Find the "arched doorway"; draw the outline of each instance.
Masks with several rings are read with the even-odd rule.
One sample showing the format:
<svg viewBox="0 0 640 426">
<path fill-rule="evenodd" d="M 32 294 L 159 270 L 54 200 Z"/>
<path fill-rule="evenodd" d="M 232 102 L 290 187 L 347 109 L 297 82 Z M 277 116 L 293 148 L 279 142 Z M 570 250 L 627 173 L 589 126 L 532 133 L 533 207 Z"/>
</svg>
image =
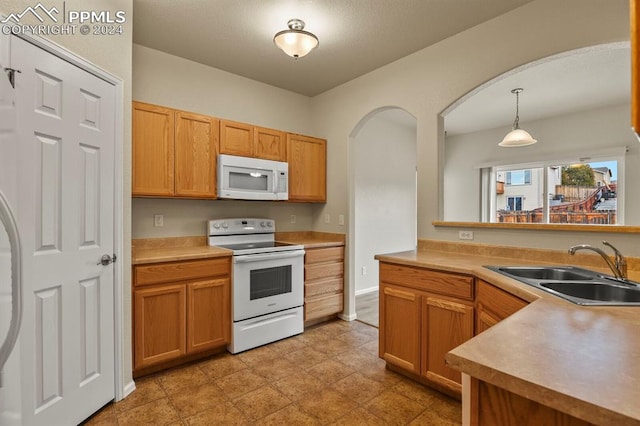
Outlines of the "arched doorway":
<svg viewBox="0 0 640 426">
<path fill-rule="evenodd" d="M 376 254 L 415 249 L 416 243 L 416 148 L 417 142 L 415 118 L 405 110 L 395 107 L 384 107 L 371 112 L 361 120 L 351 133 L 349 150 L 350 156 L 350 204 L 349 249 L 349 269 L 347 315 L 353 319 L 357 307 L 356 296 L 366 298 L 369 309 L 361 314 L 363 321 L 377 326 L 377 315 L 378 265 L 374 258 Z"/>
</svg>

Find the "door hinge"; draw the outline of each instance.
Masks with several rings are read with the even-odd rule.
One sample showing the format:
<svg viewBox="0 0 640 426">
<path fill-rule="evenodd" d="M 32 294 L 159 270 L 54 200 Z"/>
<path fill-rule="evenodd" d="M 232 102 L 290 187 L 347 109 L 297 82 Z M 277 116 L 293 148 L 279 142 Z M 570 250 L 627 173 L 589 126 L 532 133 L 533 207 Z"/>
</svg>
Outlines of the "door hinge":
<svg viewBox="0 0 640 426">
<path fill-rule="evenodd" d="M 17 73 L 21 73 L 21 71 L 13 68 L 5 67 L 4 70 L 7 74 L 9 81 L 13 88 L 15 89 L 15 74 Z"/>
</svg>

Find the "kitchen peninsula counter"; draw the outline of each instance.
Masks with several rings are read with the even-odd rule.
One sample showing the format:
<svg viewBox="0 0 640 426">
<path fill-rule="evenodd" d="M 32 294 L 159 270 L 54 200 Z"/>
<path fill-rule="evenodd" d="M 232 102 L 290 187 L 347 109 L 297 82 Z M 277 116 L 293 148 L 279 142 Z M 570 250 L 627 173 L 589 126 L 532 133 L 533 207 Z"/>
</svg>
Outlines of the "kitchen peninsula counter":
<svg viewBox="0 0 640 426">
<path fill-rule="evenodd" d="M 485 265 L 597 265 L 604 264 L 601 258 L 589 255 L 569 257 L 565 253 L 540 250 L 512 249 L 513 257 L 499 257 L 489 246 L 485 251 L 481 245 L 468 245 L 477 252 L 443 251 L 441 245 L 417 250 L 375 256 L 378 261 L 472 275 L 530 302 L 529 305 L 487 330 L 449 352 L 447 359 L 449 365 L 470 376 L 593 424 L 640 425 L 640 347 L 640 307 L 609 307 L 579 306 L 483 267 Z M 640 271 L 632 270 L 629 277 L 637 281 L 640 277 Z M 601 272 L 609 273 L 607 269 L 597 268 Z M 629 264 L 637 264 L 634 258 Z M 491 256 L 479 255 L 490 252 Z"/>
</svg>

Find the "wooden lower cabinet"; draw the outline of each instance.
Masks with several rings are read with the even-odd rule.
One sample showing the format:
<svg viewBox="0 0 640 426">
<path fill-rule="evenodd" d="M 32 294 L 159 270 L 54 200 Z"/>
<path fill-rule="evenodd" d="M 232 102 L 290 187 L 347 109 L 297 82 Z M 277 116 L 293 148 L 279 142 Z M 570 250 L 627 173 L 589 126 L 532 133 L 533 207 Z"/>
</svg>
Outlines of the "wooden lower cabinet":
<svg viewBox="0 0 640 426">
<path fill-rule="evenodd" d="M 449 367 L 444 360 L 448 352 L 473 337 L 474 333 L 474 308 L 470 302 L 455 301 L 437 296 L 422 297 L 422 374 L 425 379 L 453 392 L 461 393 L 461 373 Z"/>
<path fill-rule="evenodd" d="M 230 298 L 230 283 L 228 278 L 223 278 L 191 283 L 187 285 L 187 310 L 188 314 L 187 329 L 187 353 L 201 351 L 225 345 L 230 341 L 230 307 L 228 302 Z"/>
<path fill-rule="evenodd" d="M 177 358 L 186 354 L 186 289 L 183 284 L 148 288 L 135 291 L 135 314 L 134 322 L 135 326 L 134 335 L 135 342 L 134 349 L 134 368 L 143 367 Z"/>
<path fill-rule="evenodd" d="M 379 356 L 392 366 L 399 368 L 397 371 L 409 373 L 412 377 L 458 398 L 461 393 L 461 373 L 446 366 L 445 354 L 465 341 L 473 337 L 474 328 L 473 277 L 381 262 L 380 267 L 380 313 Z"/>
<path fill-rule="evenodd" d="M 476 334 L 480 333 L 501 321 L 514 313 L 528 305 L 528 302 L 502 290 L 485 281 L 478 279 L 476 285 Z"/>
<path fill-rule="evenodd" d="M 380 316 L 379 329 L 379 356 L 389 363 L 415 374 L 420 374 L 421 296 L 417 291 L 380 282 L 379 295 Z"/>
<path fill-rule="evenodd" d="M 305 325 L 311 325 L 336 316 L 343 311 L 344 303 L 344 245 L 335 247 L 305 248 L 305 269 L 304 276 L 305 282 L 304 315 Z"/>
<path fill-rule="evenodd" d="M 470 424 L 476 426 L 509 426 L 514 425 L 525 426 L 552 425 L 565 426 L 589 426 L 593 424 L 521 396 L 485 382 L 471 378 L 471 384 L 472 394 L 476 396 L 470 400 L 471 407 Z"/>
<path fill-rule="evenodd" d="M 230 340 L 231 315 L 230 310 L 230 257 L 223 258 L 162 263 L 134 266 L 134 288 L 133 292 L 134 306 L 133 316 L 134 336 L 134 374 L 148 371 L 149 367 L 175 364 L 193 359 L 195 355 L 219 349 L 223 350 Z"/>
</svg>

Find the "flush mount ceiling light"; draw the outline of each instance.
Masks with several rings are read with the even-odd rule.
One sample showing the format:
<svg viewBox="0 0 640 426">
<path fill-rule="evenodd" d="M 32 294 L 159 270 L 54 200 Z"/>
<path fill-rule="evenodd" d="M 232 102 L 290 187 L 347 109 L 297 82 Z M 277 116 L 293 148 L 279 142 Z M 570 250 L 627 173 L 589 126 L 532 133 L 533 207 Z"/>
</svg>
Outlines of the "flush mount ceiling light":
<svg viewBox="0 0 640 426">
<path fill-rule="evenodd" d="M 283 50 L 286 54 L 296 59 L 305 56 L 312 50 L 318 46 L 319 42 L 317 37 L 313 34 L 304 30 L 305 24 L 301 19 L 290 19 L 287 24 L 289 29 L 278 32 L 273 39 L 276 46 Z"/>
<path fill-rule="evenodd" d="M 532 138 L 530 134 L 524 130 L 519 128 L 519 94 L 524 90 L 521 88 L 517 88 L 510 91 L 516 95 L 516 115 L 512 129 L 503 139 L 498 145 L 502 147 L 519 147 L 534 144 L 538 141 Z"/>
</svg>

